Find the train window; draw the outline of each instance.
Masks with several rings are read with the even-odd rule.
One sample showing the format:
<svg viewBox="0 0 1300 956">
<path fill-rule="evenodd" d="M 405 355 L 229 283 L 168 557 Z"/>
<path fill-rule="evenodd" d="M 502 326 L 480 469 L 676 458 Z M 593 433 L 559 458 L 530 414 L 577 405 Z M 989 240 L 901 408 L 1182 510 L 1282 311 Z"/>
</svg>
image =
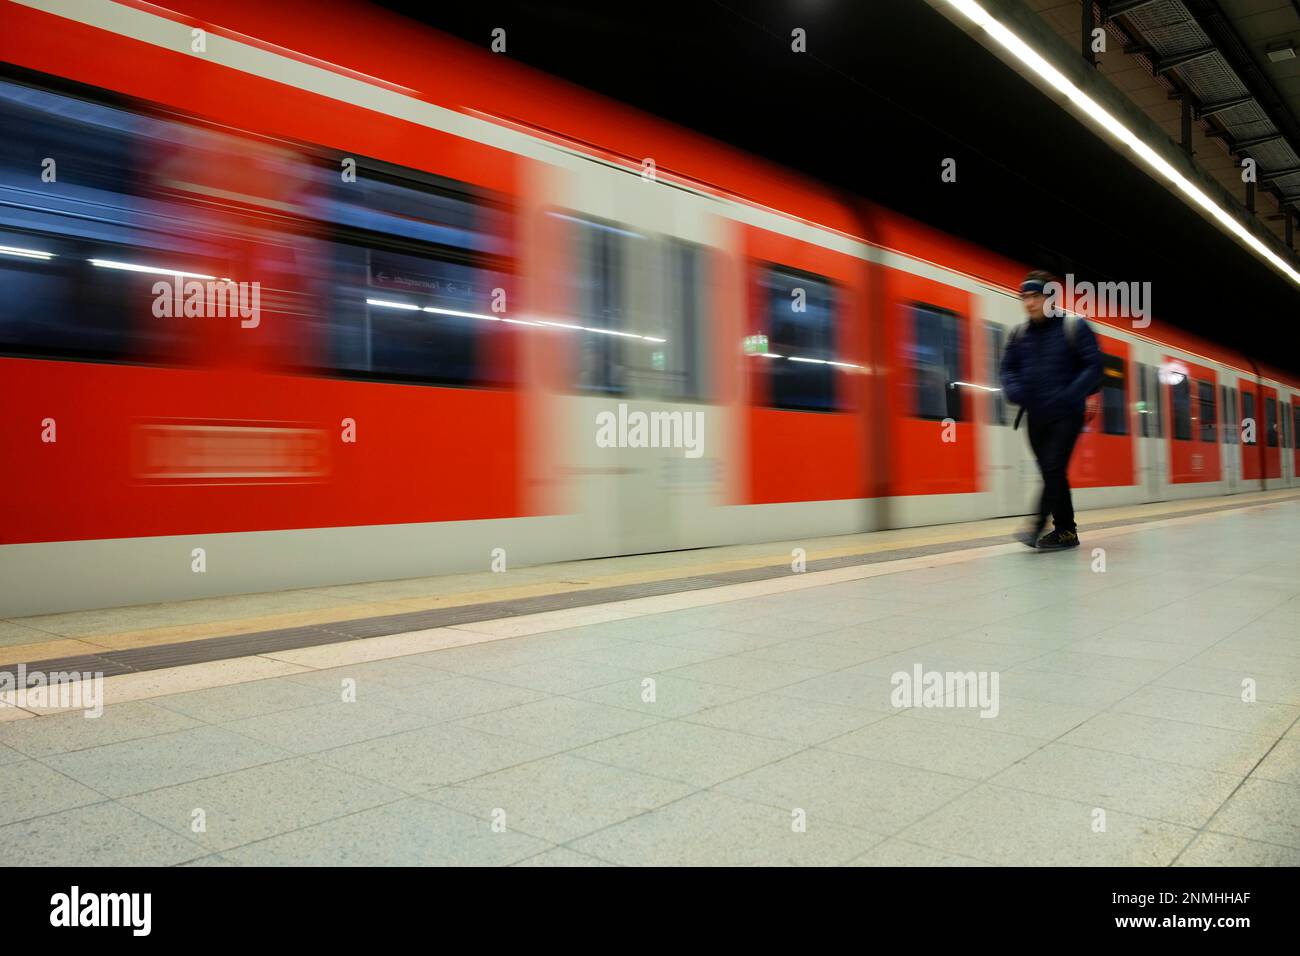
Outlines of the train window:
<svg viewBox="0 0 1300 956">
<path fill-rule="evenodd" d="M 1213 383 L 1204 381 L 1197 381 L 1199 412 L 1200 440 L 1204 442 L 1216 442 L 1215 430 L 1217 418 L 1217 414 L 1215 406 L 1215 388 Z"/>
<path fill-rule="evenodd" d="M 1292 447 L 1296 447 L 1295 442 L 1300 440 L 1300 405 L 1293 405 L 1292 431 L 1293 443 Z"/>
<path fill-rule="evenodd" d="M 1163 437 L 1163 427 L 1165 403 L 1164 390 L 1157 367 L 1150 367 L 1150 373 L 1152 402 L 1150 407 L 1151 415 L 1151 427 L 1150 436 L 1159 438 Z"/>
<path fill-rule="evenodd" d="M 1173 413 L 1173 437 L 1177 440 L 1192 440 L 1192 434 L 1190 380 L 1184 375 L 1176 382 L 1171 385 Z"/>
<path fill-rule="evenodd" d="M 1138 424 L 1138 429 L 1140 437 L 1148 437 L 1150 412 L 1149 405 L 1149 394 L 1148 367 L 1143 363 L 1136 363 L 1136 376 L 1139 394 L 1137 402 Z"/>
<path fill-rule="evenodd" d="M 1220 384 L 1219 389 L 1220 431 L 1221 442 L 1225 444 L 1231 444 L 1233 431 L 1231 425 L 1232 419 L 1230 395 L 1230 390 L 1227 385 Z"/>
<path fill-rule="evenodd" d="M 226 262 L 212 256 L 218 243 L 188 225 L 192 214 L 168 197 L 156 169 L 171 147 L 169 131 L 179 126 L 124 109 L 0 80 L 0 225 L 0 352 L 119 361 L 161 357 L 176 343 L 192 335 L 193 323 L 154 318 L 155 284 L 172 280 L 178 272 L 208 279 L 226 275 Z"/>
<path fill-rule="evenodd" d="M 1242 415 L 1240 422 L 1243 438 L 1242 444 L 1253 445 L 1257 443 L 1256 431 L 1259 425 L 1255 420 L 1255 395 L 1253 391 L 1244 390 L 1240 393 Z M 1246 422 L 1250 423 L 1249 434 L 1246 430 Z"/>
<path fill-rule="evenodd" d="M 332 189 L 316 198 L 319 218 L 362 233 L 412 241 L 427 247 L 440 247 L 455 254 L 478 253 L 502 255 L 507 252 L 503 214 L 489 206 L 474 203 L 463 190 L 452 183 L 429 177 L 373 160 L 366 160 L 358 164 L 356 181 L 332 183 Z"/>
<path fill-rule="evenodd" d="M 1269 447 L 1278 447 L 1277 403 L 1275 399 L 1271 397 L 1265 397 L 1265 403 L 1267 438 L 1267 443 Z"/>
<path fill-rule="evenodd" d="M 669 239 L 661 244 L 661 270 L 657 284 L 664 299 L 659 310 L 660 327 L 643 330 L 647 334 L 665 341 L 649 343 L 629 353 L 636 358 L 630 364 L 635 374 L 654 381 L 656 394 L 666 398 L 701 400 L 707 398 L 708 339 L 702 320 L 708 285 L 705 275 L 706 253 L 701 246 L 675 239 Z"/>
<path fill-rule="evenodd" d="M 1230 413 L 1229 426 L 1227 429 L 1232 444 L 1239 444 L 1241 436 L 1239 410 L 1239 394 L 1237 388 L 1233 387 L 1228 389 L 1230 404 Z"/>
<path fill-rule="evenodd" d="M 499 338 L 506 333 L 493 307 L 507 285 L 507 215 L 502 207 L 458 184 L 369 159 L 358 161 L 356 182 L 332 182 L 328 192 L 313 197 L 312 215 L 325 222 L 330 237 L 321 271 L 330 277 L 325 297 L 325 348 L 320 365 L 328 371 L 348 376 L 447 385 L 500 384 L 507 378 Z"/>
<path fill-rule="evenodd" d="M 988 366 L 990 379 L 995 381 L 998 376 L 1004 348 L 1005 330 L 1001 325 L 994 323 L 986 323 L 988 349 Z M 999 386 L 996 391 L 990 393 L 990 421 L 994 424 L 1007 425 L 1007 409 L 1005 399 Z"/>
<path fill-rule="evenodd" d="M 575 264 L 573 271 L 572 306 L 586 331 L 576 331 L 574 341 L 576 353 L 576 387 L 581 390 L 617 394 L 628 391 L 626 350 L 629 346 L 628 337 L 617 333 L 626 332 L 626 263 L 629 243 L 646 241 L 641 235 L 606 223 L 574 218 Z"/>
<path fill-rule="evenodd" d="M 676 379 L 675 395 L 682 398 L 705 399 L 707 395 L 708 336 L 702 322 L 709 283 L 704 273 L 707 252 L 694 244 L 673 240 L 668 245 L 671 302 L 668 308 L 669 339 L 666 368 Z"/>
<path fill-rule="evenodd" d="M 1125 380 L 1125 362 L 1122 358 L 1103 353 L 1103 374 L 1101 386 L 1102 429 L 1105 434 L 1120 435 L 1128 435 L 1128 421 Z"/>
<path fill-rule="evenodd" d="M 912 307 L 914 337 L 911 348 L 911 361 L 914 395 L 913 411 L 917 418 L 932 420 L 952 419 L 959 421 L 964 420 L 962 394 L 958 384 L 961 380 L 960 332 L 958 316 L 952 312 L 918 304 Z"/>
<path fill-rule="evenodd" d="M 759 281 L 765 303 L 769 352 L 784 356 L 784 360 L 766 361 L 770 384 L 769 401 L 776 408 L 796 410 L 828 411 L 836 408 L 835 367 L 823 363 L 835 360 L 834 288 L 827 278 L 769 265 L 762 269 Z"/>
</svg>

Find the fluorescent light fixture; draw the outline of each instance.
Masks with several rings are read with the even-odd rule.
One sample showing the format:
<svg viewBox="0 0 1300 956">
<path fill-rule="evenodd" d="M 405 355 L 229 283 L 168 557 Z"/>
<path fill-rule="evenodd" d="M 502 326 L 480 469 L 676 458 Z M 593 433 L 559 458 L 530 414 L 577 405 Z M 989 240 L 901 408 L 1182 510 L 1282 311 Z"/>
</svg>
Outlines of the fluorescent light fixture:
<svg viewBox="0 0 1300 956">
<path fill-rule="evenodd" d="M 1001 387 L 993 387 L 980 384 L 961 381 L 955 381 L 951 383 L 954 386 L 961 386 L 973 388 L 991 392 L 996 392 L 1001 391 Z"/>
<path fill-rule="evenodd" d="M 413 311 L 419 311 L 421 307 L 411 304 L 385 300 L 371 299 L 367 297 L 366 302 L 367 305 Z"/>
<path fill-rule="evenodd" d="M 486 314 L 455 310 L 429 306 L 422 307 L 409 303 L 387 300 L 367 298 L 365 303 L 371 306 L 429 313 L 491 321 L 502 321 L 510 324 L 530 326 L 544 326 L 611 335 L 642 340 L 654 343 L 666 343 L 666 339 L 615 330 L 587 327 L 547 320 L 523 320 L 494 316 Z"/>
<path fill-rule="evenodd" d="M 459 317 L 472 318 L 481 320 L 500 321 L 499 317 L 483 314 L 453 310 L 434 307 L 423 307 L 421 311 L 429 313 Z"/>
<path fill-rule="evenodd" d="M 170 269 L 163 267 L 141 265 L 110 260 L 92 258 L 87 261 L 98 267 L 132 272 L 212 280 L 215 276 Z"/>
<path fill-rule="evenodd" d="M 1113 137 L 1129 149 L 1147 166 L 1203 210 L 1225 230 L 1300 287 L 1300 273 L 1245 226 L 1102 106 L 1085 93 L 1029 45 L 996 19 L 975 0 L 946 0 L 949 4 L 982 29 L 996 42 L 1053 88 L 1066 97 Z"/>
<path fill-rule="evenodd" d="M 15 247 L 4 246 L 0 246 L 0 254 L 18 257 L 38 259 L 43 261 L 51 259 L 54 255 L 46 252 Z"/>
<path fill-rule="evenodd" d="M 786 357 L 782 355 L 774 353 L 750 353 L 760 357 L 772 359 L 781 359 Z"/>
<path fill-rule="evenodd" d="M 788 360 L 798 362 L 814 364 L 821 364 L 847 368 L 860 369 L 865 367 L 860 365 L 836 360 L 823 360 L 819 359 L 795 356 L 787 356 Z"/>
</svg>

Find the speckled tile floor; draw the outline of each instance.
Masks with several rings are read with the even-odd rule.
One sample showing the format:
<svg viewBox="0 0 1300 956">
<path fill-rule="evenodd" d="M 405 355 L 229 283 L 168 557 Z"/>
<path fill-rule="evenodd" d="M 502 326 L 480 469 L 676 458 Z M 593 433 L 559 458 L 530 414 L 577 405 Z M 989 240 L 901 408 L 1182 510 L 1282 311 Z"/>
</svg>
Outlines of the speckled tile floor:
<svg viewBox="0 0 1300 956">
<path fill-rule="evenodd" d="M 331 665 L 324 647 L 268 673 L 248 671 L 235 683 L 167 694 L 166 674 L 146 699 L 108 704 L 98 719 L 73 713 L 0 721 L 0 858 L 11 864 L 411 864 L 1300 865 L 1300 504 L 1294 501 L 1139 528 L 1060 555 L 1010 551 L 793 590 L 755 590 L 746 598 L 418 653 L 389 637 L 375 659 Z M 898 699 L 900 678 L 917 670 L 986 679 L 980 700 Z"/>
</svg>

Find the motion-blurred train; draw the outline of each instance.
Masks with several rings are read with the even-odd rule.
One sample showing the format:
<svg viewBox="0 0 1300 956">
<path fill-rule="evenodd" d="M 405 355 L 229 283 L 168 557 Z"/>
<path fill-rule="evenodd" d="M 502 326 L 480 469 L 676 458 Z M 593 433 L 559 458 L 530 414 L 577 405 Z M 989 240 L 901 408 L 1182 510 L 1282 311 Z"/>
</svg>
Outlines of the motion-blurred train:
<svg viewBox="0 0 1300 956">
<path fill-rule="evenodd" d="M 829 535 L 1026 513 L 1039 484 L 1024 439 L 996 388 L 1001 344 L 1023 316 L 1016 289 L 1025 267 L 493 54 L 382 12 L 335 2 L 0 0 L 0 616 L 472 570 L 549 561 Z M 1072 467 L 1083 508 L 1296 485 L 1300 382 L 1164 324 L 1099 319 L 1105 381 Z M 699 423 L 693 449 L 682 442 L 682 423 Z"/>
</svg>

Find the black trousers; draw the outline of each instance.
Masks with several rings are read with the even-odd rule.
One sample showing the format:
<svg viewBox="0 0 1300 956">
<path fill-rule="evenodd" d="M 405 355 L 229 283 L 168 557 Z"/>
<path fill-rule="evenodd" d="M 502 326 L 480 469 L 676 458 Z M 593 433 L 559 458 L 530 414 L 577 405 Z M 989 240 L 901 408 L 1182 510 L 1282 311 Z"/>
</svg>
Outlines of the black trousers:
<svg viewBox="0 0 1300 956">
<path fill-rule="evenodd" d="M 1028 416 L 1028 430 L 1029 440 L 1044 482 L 1039 508 L 1038 527 L 1043 528 L 1050 514 L 1056 530 L 1073 532 L 1077 530 L 1068 479 L 1068 466 L 1075 445 L 1084 423 L 1084 417 L 1081 413 L 1048 422 L 1035 422 L 1033 416 Z"/>
</svg>

